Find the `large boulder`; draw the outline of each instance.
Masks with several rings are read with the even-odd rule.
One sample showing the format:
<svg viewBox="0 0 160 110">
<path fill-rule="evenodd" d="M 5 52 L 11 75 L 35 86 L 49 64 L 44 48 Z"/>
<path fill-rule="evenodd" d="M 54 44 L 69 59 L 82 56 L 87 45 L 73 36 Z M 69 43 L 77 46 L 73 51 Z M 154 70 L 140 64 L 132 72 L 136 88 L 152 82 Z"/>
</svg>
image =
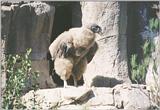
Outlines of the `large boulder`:
<svg viewBox="0 0 160 110">
<path fill-rule="evenodd" d="M 53 23 L 54 19 L 55 7 L 45 3 L 41 2 L 31 2 L 29 3 L 11 3 L 8 5 L 4 6 L 2 5 L 2 36 L 4 40 L 6 37 L 6 49 L 8 54 L 22 54 L 27 51 L 26 50 L 27 48 L 31 48 L 32 50 L 31 56 L 32 62 L 32 68 L 34 68 L 34 70 L 40 71 L 40 76 L 38 80 L 39 82 L 40 88 L 56 87 L 55 86 L 49 74 L 49 65 L 47 60 L 46 57 L 49 45 L 50 45 L 50 41 L 52 30 Z"/>
<path fill-rule="evenodd" d="M 145 88 L 144 90 L 145 86 L 143 85 L 118 85 L 114 87 L 114 99 L 116 108 L 120 109 L 131 110 L 149 110 L 149 109 L 151 106 L 151 102 L 149 96 L 149 94 Z"/>
<path fill-rule="evenodd" d="M 84 81 L 87 86 L 109 86 L 124 82 L 130 82 L 128 75 L 127 54 L 127 40 L 126 36 L 127 16 L 127 8 L 126 3 L 122 2 L 117 2 L 113 1 L 115 2 L 82 2 L 82 25 L 85 25 L 89 23 L 95 23 L 99 24 L 102 28 L 103 34 L 102 36 L 97 36 L 96 40 L 98 44 L 99 48 L 96 54 L 91 62 L 88 66 L 86 71 L 84 75 Z"/>
</svg>

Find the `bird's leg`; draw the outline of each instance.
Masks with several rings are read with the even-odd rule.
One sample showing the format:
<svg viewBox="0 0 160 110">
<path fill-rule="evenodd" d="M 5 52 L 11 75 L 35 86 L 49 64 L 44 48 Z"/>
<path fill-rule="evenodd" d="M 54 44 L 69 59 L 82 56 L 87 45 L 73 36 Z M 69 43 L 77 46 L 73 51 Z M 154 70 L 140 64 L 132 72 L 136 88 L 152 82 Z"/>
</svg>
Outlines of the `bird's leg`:
<svg viewBox="0 0 160 110">
<path fill-rule="evenodd" d="M 64 80 L 64 88 L 67 88 L 68 84 L 67 86 L 67 82 L 68 81 Z"/>
<path fill-rule="evenodd" d="M 76 76 L 73 74 L 72 74 L 74 82 L 74 86 L 77 87 L 78 86 L 77 83 Z"/>
</svg>

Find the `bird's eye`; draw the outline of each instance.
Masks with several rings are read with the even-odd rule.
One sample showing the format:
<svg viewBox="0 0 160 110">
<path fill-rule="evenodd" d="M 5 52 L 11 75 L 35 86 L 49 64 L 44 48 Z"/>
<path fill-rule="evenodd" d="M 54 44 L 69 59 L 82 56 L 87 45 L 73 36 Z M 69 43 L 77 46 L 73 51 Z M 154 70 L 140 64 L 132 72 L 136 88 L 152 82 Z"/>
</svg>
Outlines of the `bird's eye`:
<svg viewBox="0 0 160 110">
<path fill-rule="evenodd" d="M 96 27 L 92 27 L 92 29 L 90 29 L 94 32 L 97 32 L 97 28 Z"/>
<path fill-rule="evenodd" d="M 101 32 L 101 27 L 97 26 L 99 25 L 93 24 L 90 29 L 91 29 L 92 32 L 97 33 Z"/>
</svg>

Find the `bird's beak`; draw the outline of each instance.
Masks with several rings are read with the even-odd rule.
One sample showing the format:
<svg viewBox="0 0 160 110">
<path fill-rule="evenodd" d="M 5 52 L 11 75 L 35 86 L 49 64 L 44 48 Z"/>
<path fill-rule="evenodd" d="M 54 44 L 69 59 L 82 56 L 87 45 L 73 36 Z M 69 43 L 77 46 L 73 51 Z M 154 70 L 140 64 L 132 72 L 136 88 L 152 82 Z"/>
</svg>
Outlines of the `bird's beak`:
<svg viewBox="0 0 160 110">
<path fill-rule="evenodd" d="M 98 33 L 100 35 L 104 34 L 103 33 L 101 27 Z"/>
</svg>

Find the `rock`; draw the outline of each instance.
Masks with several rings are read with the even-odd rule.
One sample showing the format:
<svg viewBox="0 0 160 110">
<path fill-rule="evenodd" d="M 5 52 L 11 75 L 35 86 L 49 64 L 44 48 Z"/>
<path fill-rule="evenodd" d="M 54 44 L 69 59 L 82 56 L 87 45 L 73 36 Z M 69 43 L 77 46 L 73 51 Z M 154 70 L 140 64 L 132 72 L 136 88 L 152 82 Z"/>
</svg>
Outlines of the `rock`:
<svg viewBox="0 0 160 110">
<path fill-rule="evenodd" d="M 75 88 L 77 87 L 74 87 L 70 88 L 62 89 L 62 93 L 61 91 L 62 95 L 62 97 L 63 99 L 61 103 L 61 106 L 65 105 L 74 104 L 82 104 L 89 100 L 90 98 L 94 96 L 93 91 L 91 89 L 83 88 L 85 87 L 81 87 Z M 71 93 L 73 94 L 70 94 Z"/>
<path fill-rule="evenodd" d="M 54 19 L 54 11 L 55 11 L 53 6 L 50 6 L 44 3 L 38 2 L 34 2 L 32 3 L 23 4 L 14 9 L 13 12 L 12 16 L 10 19 L 12 20 L 9 34 L 8 39 L 8 45 L 7 50 L 8 48 L 8 53 L 22 53 L 26 51 L 26 48 L 32 48 L 32 59 L 36 60 L 37 59 L 44 59 L 46 56 L 46 52 L 48 48 L 50 42 L 49 42 L 51 35 L 53 19 Z M 15 43 L 13 44 L 14 43 L 10 43 L 14 41 L 15 39 Z"/>
<path fill-rule="evenodd" d="M 35 92 L 33 91 L 31 91 L 26 94 L 22 97 L 22 99 L 24 103 L 27 107 L 27 108 L 31 108 L 35 105 L 31 99 L 34 99 L 37 104 L 38 101 L 39 105 L 35 107 L 45 109 L 60 107 L 61 106 L 63 106 L 75 104 L 81 104 L 85 102 L 93 96 L 93 91 L 90 89 L 89 89 L 82 87 L 77 87 L 79 88 L 74 87 L 70 87 L 68 88 L 60 88 L 39 90 Z"/>
<path fill-rule="evenodd" d="M 115 106 L 119 109 L 134 110 L 148 110 L 151 106 L 150 100 L 148 94 L 147 90 L 143 89 L 140 87 L 136 87 L 134 88 L 128 85 L 127 86 L 121 85 L 117 85 L 114 89 L 114 96 Z"/>
<path fill-rule="evenodd" d="M 27 108 L 30 109 L 34 107 L 37 109 L 48 109 L 52 106 L 53 107 L 59 106 L 58 105 L 61 100 L 61 93 L 60 89 L 43 89 L 45 90 L 41 89 L 43 90 L 33 91 L 33 90 L 29 92 L 22 97 L 22 101 Z"/>
<path fill-rule="evenodd" d="M 126 31 L 127 21 L 126 23 L 127 17 L 127 11 L 126 13 L 127 8 L 126 3 L 118 2 L 113 1 L 115 2 L 82 2 L 82 25 L 85 25 L 89 23 L 95 23 L 99 24 L 102 28 L 103 32 L 103 36 L 97 36 L 97 41 L 99 48 L 96 54 L 89 65 L 88 66 L 86 71 L 84 75 L 84 81 L 87 86 L 106 87 L 110 86 L 114 84 L 115 85 L 122 81 L 131 83 L 128 77 L 127 52 L 127 48 L 126 42 L 127 44 L 126 35 Z M 114 78 L 119 81 L 114 82 L 116 81 L 114 80 L 110 80 L 110 83 L 107 82 L 108 78 Z"/>
<path fill-rule="evenodd" d="M 109 107 L 114 106 L 113 94 L 113 89 L 111 88 L 87 88 L 82 86 L 82 87 L 75 88 L 77 87 L 62 88 L 48 89 L 37 90 L 36 92 L 32 91 L 29 92 L 22 97 L 23 102 L 27 102 L 25 103 L 24 103 L 27 107 L 28 109 L 34 107 L 33 98 L 37 104 L 38 103 L 40 104 L 35 107 L 45 109 L 53 108 L 57 108 L 62 109 L 68 107 L 66 108 L 70 108 L 72 106 L 76 107 L 74 108 L 79 108 L 81 105 L 81 108 L 87 107 L 98 106 L 96 107 L 100 106 Z M 116 107 L 111 107 L 114 108 Z"/>
<path fill-rule="evenodd" d="M 85 110 L 87 108 L 85 106 L 79 105 L 65 105 L 67 106 L 62 106 L 56 109 L 59 110 Z"/>
<path fill-rule="evenodd" d="M 152 56 L 156 59 L 155 62 L 156 60 L 157 70 L 158 75 L 160 78 L 160 35 L 157 36 L 157 38 L 156 36 L 154 40 L 155 44 L 155 54 Z"/>
<path fill-rule="evenodd" d="M 12 11 L 11 12 L 12 8 L 9 6 L 1 6 L 1 10 L 2 24 L 2 39 L 4 39 L 8 36 L 9 32 L 10 25 L 11 21 Z"/>
<path fill-rule="evenodd" d="M 148 71 L 147 72 L 145 81 L 147 86 L 147 90 L 153 91 L 157 91 L 159 89 L 160 91 L 160 75 L 159 77 L 157 73 L 153 68 L 154 65 L 153 62 L 150 62 L 149 66 L 148 67 Z M 158 68 L 157 69 L 158 71 Z"/>
<path fill-rule="evenodd" d="M 5 50 L 6 50 L 8 54 L 21 54 L 25 53 L 27 48 L 31 48 L 32 50 L 31 54 L 32 64 L 32 68 L 36 71 L 40 71 L 40 78 L 39 80 L 40 88 L 56 87 L 52 80 L 49 76 L 49 65 L 47 60 L 46 57 L 50 43 L 51 36 L 52 32 L 52 28 L 54 19 L 55 7 L 42 2 L 33 2 L 29 3 L 24 2 L 26 3 L 17 3 L 13 4 L 13 3 L 8 6 L 2 6 L 2 34 L 3 38 L 6 38 L 6 45 Z"/>
<path fill-rule="evenodd" d="M 91 110 L 102 109 L 109 110 L 107 109 L 114 110 L 120 109 L 131 110 L 149 110 L 149 108 L 153 106 L 149 98 L 149 94 L 145 88 L 145 85 L 141 85 L 133 84 L 135 85 L 127 84 L 122 84 L 118 85 L 113 88 L 101 87 L 97 87 L 87 88 L 83 86 L 79 87 L 73 87 L 71 86 L 67 88 L 60 88 L 46 89 L 42 89 L 35 91 L 31 91 L 26 94 L 22 97 L 23 102 L 27 107 L 29 109 L 33 107 L 33 105 L 37 109 L 41 108 L 42 109 L 56 109 L 60 110 L 67 109 L 87 109 Z"/>
<path fill-rule="evenodd" d="M 12 8 L 8 6 L 1 6 L 1 21 L 2 19 L 1 24 L 2 22 L 1 27 L 1 39 L 0 43 L 1 49 L 1 73 L 2 73 L 0 77 L 4 80 L 1 81 L 1 87 L 2 89 L 6 87 L 6 75 L 5 71 L 6 67 L 5 62 L 5 57 L 6 51 L 7 39 L 9 32 L 10 25 L 11 21 L 11 19 L 10 19 L 12 15 Z"/>
<path fill-rule="evenodd" d="M 72 27 L 81 27 L 82 25 L 82 20 L 81 22 L 82 17 L 81 6 L 79 2 L 75 2 L 71 5 L 72 9 Z"/>
<path fill-rule="evenodd" d="M 151 57 L 150 61 L 147 71 L 145 82 L 146 82 L 147 90 L 150 91 L 150 97 L 153 102 L 159 106 L 160 106 L 160 36 L 158 36 L 154 38 L 155 47 L 155 51 L 152 54 L 152 59 Z"/>
<path fill-rule="evenodd" d="M 58 110 L 118 110 L 113 106 L 95 106 L 81 105 L 66 105 L 68 106 L 63 106 L 59 108 L 56 109 Z"/>
<path fill-rule="evenodd" d="M 87 103 L 87 105 L 92 106 L 100 106 L 98 105 L 105 106 L 113 106 L 114 105 L 113 94 L 113 89 L 112 88 L 108 88 L 102 87 L 103 88 L 99 87 L 101 88 L 94 88 L 93 90 L 95 97 L 91 98 Z"/>
</svg>

